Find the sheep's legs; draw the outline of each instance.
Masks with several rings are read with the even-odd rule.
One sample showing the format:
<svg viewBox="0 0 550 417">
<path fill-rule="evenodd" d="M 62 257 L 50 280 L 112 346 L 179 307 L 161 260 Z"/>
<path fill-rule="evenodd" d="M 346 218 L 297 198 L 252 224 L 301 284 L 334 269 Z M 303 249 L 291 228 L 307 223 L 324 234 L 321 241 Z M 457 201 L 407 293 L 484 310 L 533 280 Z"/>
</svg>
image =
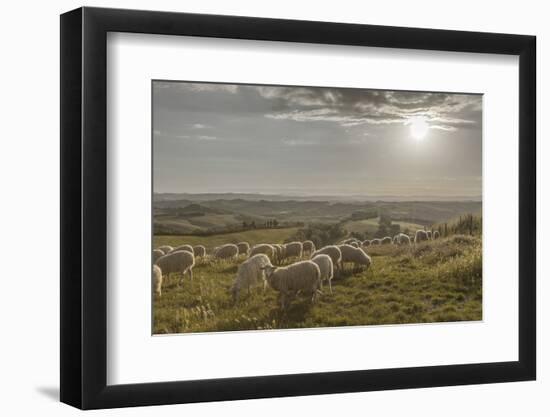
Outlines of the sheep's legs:
<svg viewBox="0 0 550 417">
<path fill-rule="evenodd" d="M 329 286 L 330 295 L 331 294 L 333 294 L 331 283 L 331 279 L 328 280 Z"/>
</svg>

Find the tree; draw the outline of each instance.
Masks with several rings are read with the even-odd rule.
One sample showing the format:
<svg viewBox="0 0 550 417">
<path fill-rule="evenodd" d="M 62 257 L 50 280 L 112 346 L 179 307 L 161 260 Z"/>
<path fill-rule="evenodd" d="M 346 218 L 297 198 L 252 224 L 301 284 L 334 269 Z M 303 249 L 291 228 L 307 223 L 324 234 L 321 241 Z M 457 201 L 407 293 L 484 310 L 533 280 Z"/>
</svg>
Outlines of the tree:
<svg viewBox="0 0 550 417">
<path fill-rule="evenodd" d="M 382 238 L 388 235 L 388 231 L 386 225 L 381 223 L 380 225 L 379 223 L 379 227 L 376 233 L 375 232 L 375 237 L 380 238 Z"/>
<path fill-rule="evenodd" d="M 400 234 L 400 225 L 398 224 L 391 224 L 389 229 L 390 231 L 390 235 L 393 236 L 398 234 L 399 232 Z"/>
</svg>

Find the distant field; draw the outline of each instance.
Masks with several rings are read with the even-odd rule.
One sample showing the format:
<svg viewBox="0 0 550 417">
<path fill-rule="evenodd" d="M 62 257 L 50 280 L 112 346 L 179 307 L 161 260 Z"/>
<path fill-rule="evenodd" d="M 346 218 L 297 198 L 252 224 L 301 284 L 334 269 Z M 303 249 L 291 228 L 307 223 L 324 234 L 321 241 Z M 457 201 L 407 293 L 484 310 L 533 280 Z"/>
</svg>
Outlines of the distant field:
<svg viewBox="0 0 550 417">
<path fill-rule="evenodd" d="M 201 232 L 205 231 L 211 228 L 220 227 L 230 227 L 240 225 L 242 222 L 234 214 L 208 214 L 203 216 L 190 217 L 166 216 L 161 217 L 161 221 L 156 219 L 157 224 L 161 224 L 165 227 L 169 227 L 174 233 L 185 234 Z"/>
<path fill-rule="evenodd" d="M 342 225 L 346 230 L 351 231 L 363 233 L 375 234 L 379 227 L 379 217 L 363 220 L 355 220 L 346 222 Z M 412 233 L 419 229 L 424 229 L 424 226 L 419 224 L 393 220 L 392 223 L 395 224 L 399 224 L 401 228 L 401 231 L 408 229 Z"/>
<path fill-rule="evenodd" d="M 298 296 L 287 310 L 281 310 L 277 301 L 277 293 L 269 288 L 264 295 L 259 288 L 255 288 L 249 297 L 245 292 L 236 306 L 232 302 L 229 291 L 242 258 L 235 262 L 217 263 L 199 262 L 194 270 L 195 279 L 191 283 L 187 275 L 182 286 L 177 285 L 175 277 L 164 284 L 162 297 L 154 300 L 153 332 L 157 334 L 262 329 L 309 328 L 318 327 L 463 321 L 482 320 L 482 255 L 480 238 L 460 235 L 406 247 L 392 245 L 367 248 L 374 264 L 367 270 L 353 274 L 349 271 L 333 283 L 334 294 L 329 294 L 326 286 L 317 303 L 313 304 L 308 299 Z M 248 240 L 251 244 L 262 241 L 282 242 L 294 229 L 278 230 L 257 230 L 209 237 L 155 236 L 155 245 L 185 243 L 215 245 L 231 241 Z"/>
<path fill-rule="evenodd" d="M 390 217 L 394 223 L 400 223 L 398 219 L 405 219 L 418 228 L 416 224 L 428 225 L 444 222 L 468 213 L 476 215 L 481 213 L 481 202 L 471 201 L 403 201 L 383 202 L 329 201 L 283 200 L 270 201 L 263 200 L 223 199 L 192 201 L 187 199 L 171 200 L 154 202 L 154 224 L 155 234 L 195 234 L 199 232 L 219 232 L 224 230 L 236 230 L 245 222 L 260 225 L 275 219 L 281 224 L 292 226 L 298 224 L 320 223 L 331 224 L 349 221 L 359 214 L 367 212 L 384 213 Z M 369 219 L 357 225 L 371 233 L 373 223 L 377 219 Z M 361 231 L 350 228 L 350 231 Z"/>
<path fill-rule="evenodd" d="M 154 236 L 154 247 L 165 245 L 177 246 L 185 243 L 193 245 L 202 244 L 208 248 L 212 248 L 227 243 L 237 243 L 242 241 L 246 241 L 251 244 L 270 242 L 271 243 L 281 243 L 287 238 L 293 235 L 298 229 L 292 226 L 292 228 L 270 229 L 257 229 L 225 234 L 221 234 L 210 236 L 176 235 Z"/>
</svg>

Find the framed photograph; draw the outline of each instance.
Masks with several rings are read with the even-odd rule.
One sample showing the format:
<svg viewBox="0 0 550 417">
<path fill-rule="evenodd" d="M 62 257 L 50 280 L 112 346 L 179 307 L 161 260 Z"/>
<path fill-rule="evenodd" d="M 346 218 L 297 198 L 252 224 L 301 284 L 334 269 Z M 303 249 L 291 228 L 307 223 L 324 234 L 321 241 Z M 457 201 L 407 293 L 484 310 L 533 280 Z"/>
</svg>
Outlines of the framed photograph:
<svg viewBox="0 0 550 417">
<path fill-rule="evenodd" d="M 61 402 L 87 409 L 533 380 L 536 376 L 536 238 L 535 37 L 530 36 L 242 17 L 92 8 L 81 8 L 61 15 Z"/>
</svg>

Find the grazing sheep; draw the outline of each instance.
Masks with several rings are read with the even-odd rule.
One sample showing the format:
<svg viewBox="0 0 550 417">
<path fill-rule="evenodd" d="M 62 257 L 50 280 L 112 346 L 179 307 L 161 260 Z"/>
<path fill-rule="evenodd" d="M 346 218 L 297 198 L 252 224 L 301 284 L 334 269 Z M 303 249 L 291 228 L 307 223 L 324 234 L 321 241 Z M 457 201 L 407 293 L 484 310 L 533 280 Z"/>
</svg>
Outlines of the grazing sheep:
<svg viewBox="0 0 550 417">
<path fill-rule="evenodd" d="M 234 303 L 238 300 L 239 292 L 246 288 L 250 296 L 250 288 L 262 284 L 265 292 L 266 282 L 263 268 L 267 266 L 272 266 L 270 260 L 266 254 L 256 254 L 245 261 L 239 266 L 235 280 L 231 290 Z"/>
<path fill-rule="evenodd" d="M 192 248 L 194 253 L 195 257 L 204 257 L 206 254 L 206 250 L 205 246 L 201 245 L 197 245 Z"/>
<path fill-rule="evenodd" d="M 415 236 L 414 240 L 415 244 L 419 243 L 423 241 L 427 241 L 428 240 L 428 236 L 426 231 L 422 230 L 417 230 Z"/>
<path fill-rule="evenodd" d="M 348 244 L 356 248 L 359 248 L 360 245 L 355 241 L 351 242 Z"/>
<path fill-rule="evenodd" d="M 156 265 L 153 265 L 153 276 L 152 274 L 153 288 L 154 291 L 160 298 L 162 294 L 162 272 L 160 268 Z"/>
<path fill-rule="evenodd" d="M 376 238 L 372 240 L 371 241 L 371 245 L 379 245 L 381 244 L 381 240 L 377 238 Z"/>
<path fill-rule="evenodd" d="M 431 231 L 427 231 L 426 233 L 429 240 L 433 239 L 432 238 L 432 233 Z"/>
<path fill-rule="evenodd" d="M 234 244 L 226 244 L 221 246 L 215 250 L 214 255 L 215 258 L 220 260 L 233 259 L 237 257 L 239 251 L 237 246 Z"/>
<path fill-rule="evenodd" d="M 281 308 L 284 309 L 286 307 L 288 298 L 294 296 L 299 292 L 311 295 L 312 304 L 316 299 L 317 293 L 320 289 L 320 281 L 321 273 L 317 264 L 311 261 L 301 261 L 285 267 L 268 266 L 264 267 L 267 281 L 272 288 L 280 293 L 281 301 Z"/>
<path fill-rule="evenodd" d="M 349 238 L 340 242 L 340 244 L 347 244 L 352 245 L 354 243 L 358 245 L 358 246 L 361 245 L 362 242 L 355 238 Z"/>
<path fill-rule="evenodd" d="M 268 256 L 270 260 L 273 260 L 274 258 L 275 253 L 275 249 L 272 245 L 268 244 L 259 244 L 252 247 L 249 253 L 249 257 L 251 257 L 257 254 L 264 254 Z"/>
<path fill-rule="evenodd" d="M 391 244 L 392 242 L 392 238 L 388 236 L 387 236 L 383 238 L 382 238 L 380 242 L 382 245 Z"/>
<path fill-rule="evenodd" d="M 328 281 L 329 289 L 331 294 L 333 293 L 332 290 L 331 281 L 333 277 L 333 269 L 334 269 L 332 260 L 329 255 L 323 254 L 319 254 L 312 258 L 311 261 L 317 264 L 320 270 L 321 276 L 320 275 L 321 285 L 322 290 L 323 281 Z"/>
<path fill-rule="evenodd" d="M 285 250 L 284 245 L 280 244 L 272 244 L 273 247 L 275 251 L 275 255 L 274 256 L 276 260 L 276 261 L 280 263 L 284 258 L 285 254 Z"/>
<path fill-rule="evenodd" d="M 369 240 L 365 240 L 362 242 L 362 246 L 367 247 L 371 245 L 371 241 Z"/>
<path fill-rule="evenodd" d="M 360 248 L 356 248 L 350 245 L 344 244 L 346 245 L 339 245 L 339 248 L 342 254 L 342 270 L 343 266 L 346 262 L 350 262 L 354 264 L 355 268 L 362 266 L 366 266 L 368 268 L 372 262 L 370 257 L 366 254 L 364 250 Z"/>
<path fill-rule="evenodd" d="M 173 251 L 174 248 L 172 246 L 166 245 L 164 245 L 157 248 L 157 249 L 162 251 L 164 254 L 168 254 L 168 253 Z"/>
<path fill-rule="evenodd" d="M 340 270 L 342 265 L 342 255 L 341 251 L 339 247 L 334 245 L 330 245 L 322 248 L 314 252 L 311 256 L 313 258 L 320 254 L 324 254 L 328 255 L 331 259 L 333 263 L 334 268 Z"/>
<path fill-rule="evenodd" d="M 155 249 L 156 250 L 153 250 L 152 257 L 153 265 L 160 257 L 164 256 L 164 252 L 163 251 L 159 249 Z"/>
<path fill-rule="evenodd" d="M 241 255 L 243 254 L 247 256 L 250 250 L 250 246 L 248 242 L 241 242 L 237 243 L 238 250 L 238 254 Z"/>
<path fill-rule="evenodd" d="M 433 239 L 435 240 L 440 238 L 440 234 L 438 230 L 437 230 L 433 232 Z"/>
<path fill-rule="evenodd" d="M 395 244 L 398 245 L 410 245 L 411 243 L 410 237 L 407 235 L 403 233 L 399 233 L 399 234 L 395 236 L 394 241 Z"/>
<path fill-rule="evenodd" d="M 182 281 L 185 274 L 189 271 L 190 279 L 193 280 L 193 274 L 192 270 L 195 264 L 194 255 L 187 251 L 176 251 L 163 256 L 156 261 L 156 265 L 161 269 L 163 275 L 169 277 L 171 273 L 182 273 Z"/>
<path fill-rule="evenodd" d="M 302 257 L 303 251 L 303 247 L 301 242 L 295 241 L 296 242 L 291 242 L 284 245 L 285 252 L 284 257 L 284 259 L 289 259 L 293 257 L 300 258 Z"/>
<path fill-rule="evenodd" d="M 187 244 L 185 244 L 177 247 L 172 250 L 173 252 L 178 251 L 184 250 L 189 252 L 195 255 L 195 254 L 194 250 L 192 246 Z"/>
<path fill-rule="evenodd" d="M 312 254 L 314 251 L 315 253 L 316 248 L 314 242 L 310 240 L 305 240 L 302 245 L 304 255 L 305 253 Z"/>
</svg>

